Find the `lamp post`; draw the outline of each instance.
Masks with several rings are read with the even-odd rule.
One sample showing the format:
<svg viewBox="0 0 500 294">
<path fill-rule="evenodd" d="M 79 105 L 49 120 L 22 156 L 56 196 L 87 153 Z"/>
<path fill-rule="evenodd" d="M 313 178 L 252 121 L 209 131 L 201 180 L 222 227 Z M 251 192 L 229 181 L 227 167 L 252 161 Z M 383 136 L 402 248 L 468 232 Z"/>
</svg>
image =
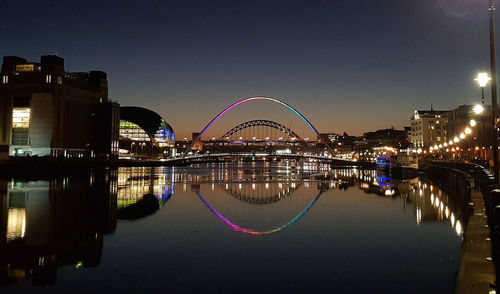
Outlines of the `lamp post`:
<svg viewBox="0 0 500 294">
<path fill-rule="evenodd" d="M 474 80 L 477 82 L 481 89 L 481 104 L 476 104 L 473 109 L 473 110 L 476 115 L 480 115 L 483 111 L 484 109 L 485 97 L 484 92 L 484 88 L 491 79 L 488 75 L 488 73 L 480 72 Z M 485 131 L 484 116 L 481 115 L 482 135 L 480 139 L 481 145 L 482 146 L 484 146 L 486 141 L 485 138 Z M 485 151 L 484 158 L 486 162 L 486 149 Z"/>
<path fill-rule="evenodd" d="M 493 167 L 495 182 L 497 185 L 499 182 L 498 151 L 497 132 L 496 120 L 497 114 L 497 98 L 496 75 L 496 65 L 495 26 L 495 13 L 494 0 L 492 0 L 489 9 L 489 22 L 490 44 L 490 62 L 491 82 L 492 80 L 491 87 L 492 109 L 493 140 L 492 144 L 493 154 Z"/>
<path fill-rule="evenodd" d="M 481 102 L 484 107 L 485 100 L 484 89 L 484 88 L 491 79 L 488 75 L 488 73 L 483 72 L 479 72 L 481 73 L 478 73 L 475 79 L 474 79 L 479 85 L 481 89 Z M 474 106 L 476 107 L 480 106 L 478 105 Z M 477 111 L 475 110 L 474 110 L 475 112 Z"/>
</svg>

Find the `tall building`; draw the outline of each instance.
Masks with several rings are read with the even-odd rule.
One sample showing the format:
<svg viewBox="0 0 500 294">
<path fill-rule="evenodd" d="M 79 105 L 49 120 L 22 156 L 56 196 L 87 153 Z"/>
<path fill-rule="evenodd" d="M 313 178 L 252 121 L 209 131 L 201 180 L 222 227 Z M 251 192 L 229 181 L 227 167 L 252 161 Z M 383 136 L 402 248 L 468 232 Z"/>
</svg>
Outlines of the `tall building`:
<svg viewBox="0 0 500 294">
<path fill-rule="evenodd" d="M 1 70 L 2 82 L 0 86 L 0 158 L 15 156 L 108 157 L 113 157 L 118 155 L 119 109 L 118 103 L 108 102 L 108 89 L 106 73 L 101 71 L 79 72 L 68 73 L 64 69 L 64 58 L 52 55 L 41 56 L 41 62 L 28 62 L 26 59 L 14 56 L 4 56 Z"/>
<path fill-rule="evenodd" d="M 448 116 L 447 118 L 448 111 L 439 111 L 433 110 L 432 105 L 430 110 L 415 110 L 411 118 L 411 127 L 410 138 L 414 148 L 427 148 L 431 146 L 442 144 L 447 141 L 447 128 Z"/>
</svg>

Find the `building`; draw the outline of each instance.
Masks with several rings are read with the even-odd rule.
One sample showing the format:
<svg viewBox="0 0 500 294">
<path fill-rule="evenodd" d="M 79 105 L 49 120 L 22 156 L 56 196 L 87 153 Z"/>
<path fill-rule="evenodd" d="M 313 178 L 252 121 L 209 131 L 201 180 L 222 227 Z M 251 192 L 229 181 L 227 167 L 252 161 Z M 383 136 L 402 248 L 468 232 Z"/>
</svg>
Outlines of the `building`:
<svg viewBox="0 0 500 294">
<path fill-rule="evenodd" d="M 174 152 L 175 138 L 175 133 L 173 129 L 160 115 L 153 111 L 145 108 L 137 107 L 120 107 L 120 151 L 122 156 L 130 156 L 139 157 L 143 156 L 152 157 L 156 157 L 161 154 L 164 157 L 173 156 Z"/>
<path fill-rule="evenodd" d="M 439 111 L 433 110 L 432 105 L 430 110 L 415 110 L 411 118 L 411 129 L 409 137 L 411 138 L 411 143 L 413 144 L 413 148 L 428 148 L 432 146 L 442 144 L 447 141 L 447 133 L 448 111 Z"/>
<path fill-rule="evenodd" d="M 44 156 L 67 157 L 116 157 L 118 153 L 118 117 L 119 113 L 118 104 L 108 101 L 107 73 L 101 71 L 79 72 L 68 73 L 64 69 L 64 58 L 52 55 L 41 56 L 41 62 L 29 62 L 24 58 L 13 56 L 4 56 L 1 70 L 2 80 L 0 86 L 0 158 L 6 159 L 10 156 Z"/>
<path fill-rule="evenodd" d="M 373 147 L 381 147 L 385 146 L 392 147 L 399 149 L 405 149 L 409 146 L 408 138 L 408 134 L 406 130 L 396 130 L 391 128 L 389 129 L 381 129 L 376 131 L 363 133 L 363 136 L 368 146 Z"/>
<path fill-rule="evenodd" d="M 449 111 L 448 114 L 447 132 L 452 139 L 454 136 L 459 136 L 469 124 L 472 119 L 476 119 L 477 115 L 473 112 L 473 105 L 461 105 L 454 109 Z"/>
</svg>

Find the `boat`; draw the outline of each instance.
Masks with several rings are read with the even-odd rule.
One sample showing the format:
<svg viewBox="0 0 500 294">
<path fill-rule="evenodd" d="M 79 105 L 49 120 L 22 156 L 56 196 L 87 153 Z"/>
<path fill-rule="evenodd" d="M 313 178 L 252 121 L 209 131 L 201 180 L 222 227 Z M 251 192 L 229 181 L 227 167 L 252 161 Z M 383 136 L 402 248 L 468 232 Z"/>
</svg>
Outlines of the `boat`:
<svg viewBox="0 0 500 294">
<path fill-rule="evenodd" d="M 390 174 L 392 178 L 401 179 L 410 179 L 414 178 L 418 176 L 418 157 L 415 155 L 405 154 L 401 154 L 396 156 L 392 156 L 390 162 Z"/>
</svg>

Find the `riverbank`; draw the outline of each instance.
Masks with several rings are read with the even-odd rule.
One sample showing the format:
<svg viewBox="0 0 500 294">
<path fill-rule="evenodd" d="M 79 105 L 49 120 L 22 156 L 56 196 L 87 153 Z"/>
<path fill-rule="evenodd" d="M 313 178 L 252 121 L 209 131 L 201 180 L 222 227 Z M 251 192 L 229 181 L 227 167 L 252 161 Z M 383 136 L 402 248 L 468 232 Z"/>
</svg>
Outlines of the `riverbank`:
<svg viewBox="0 0 500 294">
<path fill-rule="evenodd" d="M 64 174 L 72 172 L 87 171 L 96 168 L 113 168 L 133 166 L 179 166 L 187 164 L 182 161 L 172 161 L 120 160 L 98 159 L 81 159 L 77 158 L 73 159 L 44 157 L 33 157 L 31 158 L 14 158 L 7 160 L 0 160 L 0 176 L 29 176 L 49 174 Z"/>
<path fill-rule="evenodd" d="M 463 203 L 463 207 L 462 211 L 466 214 L 467 221 L 465 223 L 460 266 L 458 271 L 455 289 L 455 293 L 488 293 L 493 290 L 490 286 L 490 282 L 495 280 L 495 264 L 491 261 L 492 255 L 492 243 L 490 239 L 492 235 L 490 228 L 493 222 L 493 213 L 491 205 L 487 205 L 491 197 L 491 190 L 495 188 L 492 184 L 491 178 L 487 170 L 477 165 L 462 163 L 433 162 L 425 168 L 426 173 L 446 191 L 451 195 L 455 195 L 459 201 Z"/>
<path fill-rule="evenodd" d="M 148 167 L 171 166 L 184 166 L 196 163 L 214 163 L 213 158 L 209 161 L 203 160 L 192 161 L 183 159 L 157 160 L 144 160 L 116 159 L 112 160 L 108 159 L 58 158 L 48 157 L 25 157 L 23 158 L 11 158 L 7 160 L 0 160 L 0 176 L 23 176 L 42 175 L 46 173 L 55 174 L 62 174 L 74 171 L 83 170 L 85 171 L 94 168 L 107 168 L 130 167 Z M 336 168 L 357 166 L 363 168 L 375 168 L 377 164 L 369 162 L 355 162 L 349 163 L 339 160 L 331 160 L 330 164 Z M 214 161 L 217 162 L 227 162 L 225 161 Z"/>
<path fill-rule="evenodd" d="M 487 218 L 485 212 L 485 208 L 482 193 L 477 189 L 471 190 L 471 202 L 473 205 L 473 213 L 470 215 L 468 223 L 465 229 L 460 266 L 457 277 L 455 293 L 459 294 L 476 293 L 489 293 L 492 289 L 489 283 L 495 279 L 494 264 L 486 258 L 491 256 L 492 248 L 489 239 L 490 234 L 487 225 Z"/>
</svg>

